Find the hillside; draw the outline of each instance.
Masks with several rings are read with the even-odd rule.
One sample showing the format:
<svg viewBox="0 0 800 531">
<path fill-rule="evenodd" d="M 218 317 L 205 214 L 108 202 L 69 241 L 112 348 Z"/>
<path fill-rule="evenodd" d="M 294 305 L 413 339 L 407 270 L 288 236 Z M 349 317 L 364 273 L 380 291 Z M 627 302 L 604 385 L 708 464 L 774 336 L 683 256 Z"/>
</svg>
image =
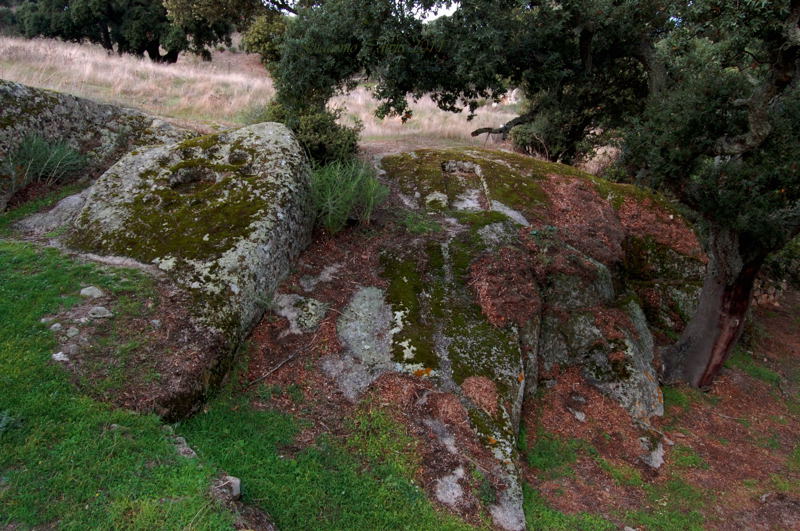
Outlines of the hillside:
<svg viewBox="0 0 800 531">
<path fill-rule="evenodd" d="M 211 65 L 187 59 L 171 68 L 110 56 L 92 48 L 0 38 L 0 77 L 137 108 L 132 111 L 9 83 L 0 84 L 4 99 L 0 154 L 31 130 L 54 132 L 89 149 L 91 173 L 69 184 L 16 193 L 0 218 L 0 393 L 0 528 L 7 529 L 628 529 L 795 529 L 800 524 L 800 293 L 788 290 L 754 308 L 746 337 L 711 388 L 705 391 L 658 384 L 659 347 L 674 341 L 694 307 L 707 260 L 698 238 L 675 204 L 661 195 L 594 177 L 575 168 L 476 145 L 468 131 L 505 120 L 512 109 L 485 107 L 473 124 L 435 110 L 427 99 L 409 126 L 372 119 L 374 104 L 361 88 L 341 104 L 367 124 L 360 154 L 374 167 L 388 196 L 370 218 L 332 235 L 313 225 L 304 155 L 288 129 L 276 123 L 227 131 L 273 92 L 255 58 L 218 50 Z"/>
</svg>

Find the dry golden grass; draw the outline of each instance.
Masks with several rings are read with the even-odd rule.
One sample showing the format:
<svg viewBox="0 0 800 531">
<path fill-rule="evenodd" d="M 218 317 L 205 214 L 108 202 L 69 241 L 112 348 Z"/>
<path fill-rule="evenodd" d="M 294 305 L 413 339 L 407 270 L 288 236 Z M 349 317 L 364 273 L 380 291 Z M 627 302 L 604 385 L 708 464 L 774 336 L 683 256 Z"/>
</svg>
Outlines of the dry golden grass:
<svg viewBox="0 0 800 531">
<path fill-rule="evenodd" d="M 154 64 L 148 60 L 127 56 L 108 55 L 105 50 L 97 46 L 75 44 L 46 39 L 27 40 L 18 38 L 0 37 L 0 78 L 108 102 L 139 108 L 155 114 L 191 120 L 229 122 L 244 108 L 269 100 L 275 94 L 270 79 L 231 62 L 219 62 L 205 63 L 194 57 L 186 55 L 175 65 Z"/>
<path fill-rule="evenodd" d="M 247 110 L 267 103 L 275 95 L 273 85 L 257 56 L 241 53 L 215 52 L 213 62 L 206 62 L 185 53 L 175 65 L 154 64 L 148 60 L 127 56 L 110 55 L 99 46 L 68 43 L 47 39 L 30 40 L 0 36 L 0 78 L 98 100 L 141 109 L 157 115 L 191 121 L 225 125 L 236 124 Z M 426 138 L 473 142 L 485 141 L 470 137 L 469 132 L 479 127 L 499 125 L 516 116 L 515 109 L 504 106 L 487 106 L 479 109 L 477 118 L 468 122 L 465 113 L 455 114 L 442 111 L 427 97 L 413 104 L 414 118 L 403 125 L 398 118 L 379 120 L 373 115 L 377 105 L 367 88 L 360 87 L 348 95 L 336 98 L 332 104 L 344 107 L 346 117 L 359 119 L 364 125 L 364 139 Z"/>
</svg>

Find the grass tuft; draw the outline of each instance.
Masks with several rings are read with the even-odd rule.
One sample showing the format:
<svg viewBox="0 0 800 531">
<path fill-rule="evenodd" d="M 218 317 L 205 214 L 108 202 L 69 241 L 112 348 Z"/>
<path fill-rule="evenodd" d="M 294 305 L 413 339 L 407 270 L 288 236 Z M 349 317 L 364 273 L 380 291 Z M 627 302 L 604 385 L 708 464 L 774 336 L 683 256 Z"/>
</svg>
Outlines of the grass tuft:
<svg viewBox="0 0 800 531">
<path fill-rule="evenodd" d="M 375 178 L 373 168 L 366 163 L 356 160 L 344 162 L 338 161 L 317 168 L 312 172 L 311 183 L 312 199 L 317 212 L 318 223 L 332 234 L 341 231 L 351 219 L 368 225 L 376 208 L 384 201 L 388 194 L 388 189 Z"/>
</svg>

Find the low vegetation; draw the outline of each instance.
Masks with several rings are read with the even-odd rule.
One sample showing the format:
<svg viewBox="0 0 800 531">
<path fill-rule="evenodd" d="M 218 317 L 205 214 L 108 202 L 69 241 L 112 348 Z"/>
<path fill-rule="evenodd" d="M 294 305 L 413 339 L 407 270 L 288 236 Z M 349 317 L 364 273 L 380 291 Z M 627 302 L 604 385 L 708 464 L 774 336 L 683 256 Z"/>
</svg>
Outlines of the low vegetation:
<svg viewBox="0 0 800 531">
<path fill-rule="evenodd" d="M 373 168 L 367 164 L 355 159 L 347 161 L 337 161 L 318 167 L 312 172 L 311 181 L 312 198 L 317 214 L 317 221 L 324 229 L 333 234 L 343 229 L 349 221 L 356 221 L 368 225 L 377 206 L 381 204 L 388 194 L 388 189 L 376 179 Z"/>
<path fill-rule="evenodd" d="M 51 142 L 34 133 L 23 139 L 19 146 L 8 158 L 7 162 L 12 179 L 15 183 L 14 189 L 20 189 L 33 182 L 39 182 L 49 186 L 60 184 L 79 173 L 86 165 L 86 158 L 65 142 Z"/>
<path fill-rule="evenodd" d="M 62 528 L 81 529 L 144 528 L 179 529 L 191 522 L 194 529 L 220 529 L 231 525 L 234 518 L 207 496 L 207 489 L 215 470 L 206 464 L 180 458 L 157 416 L 132 414 L 82 396 L 72 386 L 65 371 L 50 359 L 56 345 L 54 334 L 40 319 L 63 311 L 81 300 L 77 292 L 88 283 L 120 296 L 138 291 L 138 276 L 130 271 L 106 269 L 70 260 L 54 250 L 41 250 L 25 244 L 0 241 L 0 353 L 0 387 L 0 411 L 4 420 L 0 436 L 0 525 L 48 526 L 57 521 Z"/>
</svg>

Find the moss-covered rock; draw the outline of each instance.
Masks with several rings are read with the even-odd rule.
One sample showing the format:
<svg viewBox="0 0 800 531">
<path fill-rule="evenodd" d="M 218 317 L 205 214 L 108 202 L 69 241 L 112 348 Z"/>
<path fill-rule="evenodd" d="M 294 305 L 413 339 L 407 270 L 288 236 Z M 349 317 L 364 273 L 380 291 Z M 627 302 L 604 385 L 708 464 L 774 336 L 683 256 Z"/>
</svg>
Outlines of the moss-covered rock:
<svg viewBox="0 0 800 531">
<path fill-rule="evenodd" d="M 281 124 L 260 124 L 237 130 L 129 154 L 107 171 L 95 184 L 67 239 L 70 246 L 90 252 L 125 256 L 155 265 L 196 298 L 195 315 L 205 326 L 220 331 L 234 343 L 259 318 L 277 283 L 288 270 L 292 261 L 308 243 L 312 219 L 308 198 L 308 179 L 306 163 L 299 147 L 289 131 Z"/>
<path fill-rule="evenodd" d="M 287 128 L 279 124 L 260 124 L 237 130 L 131 153 L 114 165 L 91 187 L 86 202 L 64 239 L 69 247 L 102 255 L 125 256 L 158 268 L 177 290 L 186 294 L 187 308 L 193 323 L 214 344 L 214 355 L 204 357 L 210 368 L 201 387 L 180 391 L 189 395 L 181 403 L 199 402 L 222 377 L 238 344 L 267 308 L 275 289 L 309 241 L 313 220 L 309 197 L 308 168 L 303 152 Z"/>
<path fill-rule="evenodd" d="M 88 174 L 99 174 L 129 150 L 141 146 L 154 145 L 181 140 L 194 136 L 194 132 L 176 127 L 157 118 L 138 111 L 101 103 L 57 92 L 29 87 L 21 84 L 0 80 L 0 161 L 4 159 L 15 150 L 26 136 L 36 134 L 52 141 L 64 141 L 88 157 L 89 163 Z M 7 176 L 0 175 L 0 211 L 4 210 L 7 201 L 17 190 L 11 188 L 11 179 Z"/>
</svg>

